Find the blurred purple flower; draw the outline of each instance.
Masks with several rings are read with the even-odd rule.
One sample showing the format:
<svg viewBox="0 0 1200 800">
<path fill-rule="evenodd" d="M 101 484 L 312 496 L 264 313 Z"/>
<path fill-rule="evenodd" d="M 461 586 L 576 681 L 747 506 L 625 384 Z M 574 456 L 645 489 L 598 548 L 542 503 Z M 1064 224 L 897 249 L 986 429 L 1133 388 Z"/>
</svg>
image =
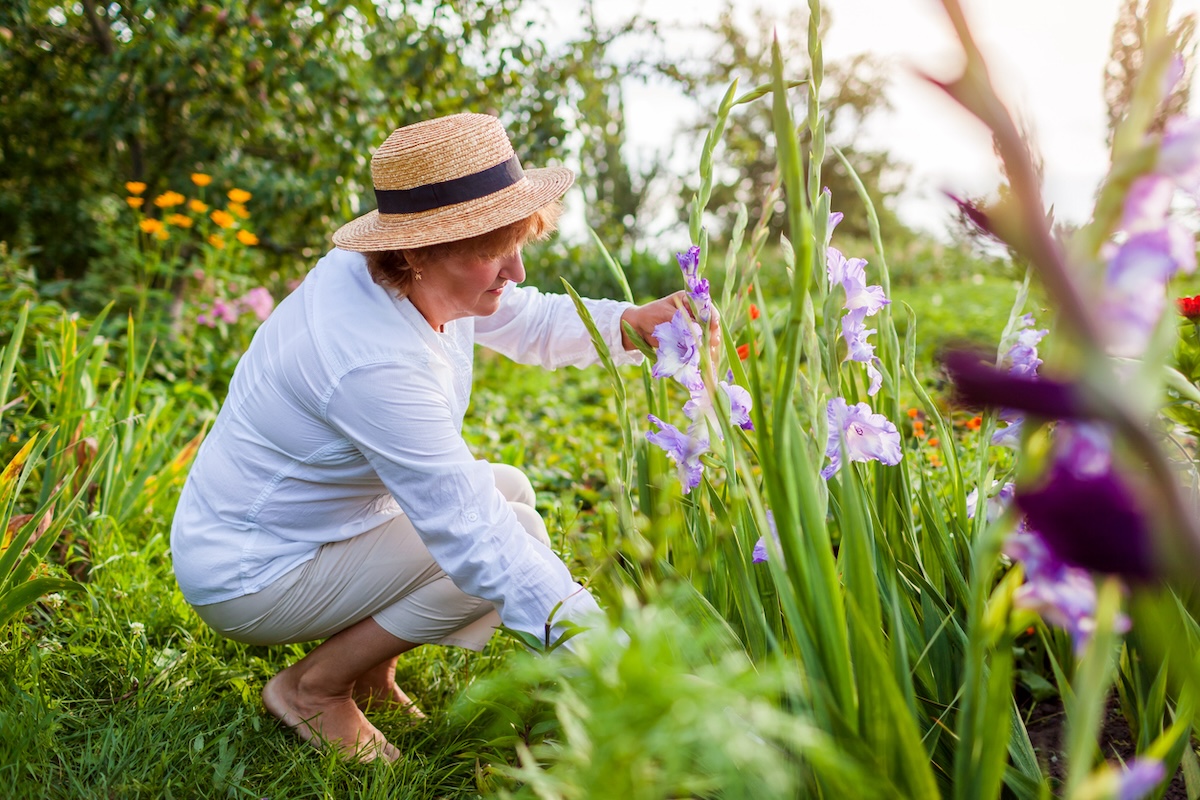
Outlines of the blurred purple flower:
<svg viewBox="0 0 1200 800">
<path fill-rule="evenodd" d="M 1166 779 L 1166 768 L 1161 760 L 1150 758 L 1139 758 L 1127 764 L 1120 774 L 1116 796 L 1117 800 L 1142 800 Z"/>
<path fill-rule="evenodd" d="M 1116 251 L 1109 262 L 1101 312 L 1107 323 L 1105 329 L 1109 353 L 1126 357 L 1140 357 L 1145 350 L 1167 306 L 1167 284 L 1179 270 L 1191 271 L 1195 269 L 1194 243 L 1190 234 L 1178 226 L 1167 227 L 1132 234 Z"/>
<path fill-rule="evenodd" d="M 1084 569 L 1065 564 L 1050 551 L 1041 535 L 1031 529 L 1024 520 L 1015 532 L 1005 541 L 1004 552 L 1008 557 L 1023 564 L 1026 582 L 1014 593 L 1014 606 L 1035 611 L 1049 624 L 1062 628 L 1070 634 L 1077 654 L 1083 651 L 1095 630 L 1096 592 L 1095 583 L 1090 573 Z M 1121 633 L 1129 631 L 1130 620 L 1122 613 L 1115 621 L 1116 630 Z"/>
<path fill-rule="evenodd" d="M 765 537 L 760 537 L 754 546 L 752 553 L 752 563 L 764 563 L 769 559 L 769 554 Z M 766 518 L 770 533 L 776 545 L 778 545 L 779 537 L 772 511 L 766 510 Z"/>
<path fill-rule="evenodd" d="M 1167 121 L 1159 150 L 1155 172 L 1172 178 L 1182 190 L 1195 194 L 1200 187 L 1200 118 L 1175 117 Z"/>
<path fill-rule="evenodd" d="M 247 310 L 253 313 L 260 322 L 265 321 L 272 311 L 275 305 L 273 297 L 265 287 L 257 287 L 250 290 L 239 299 L 238 303 Z"/>
<path fill-rule="evenodd" d="M 1017 375 L 990 365 L 977 353 L 959 350 L 948 353 L 943 359 L 943 363 L 954 385 L 958 400 L 966 405 L 998 407 L 1012 409 L 1050 419 L 1073 419 L 1094 416 L 1078 389 L 1072 384 Z"/>
<path fill-rule="evenodd" d="M 229 324 L 235 323 L 240 315 L 236 303 L 228 303 L 220 298 L 214 300 L 211 312 L 214 321 L 223 321 Z"/>
<path fill-rule="evenodd" d="M 657 432 L 650 431 L 646 433 L 647 440 L 664 450 L 677 467 L 684 494 L 688 493 L 700 483 L 703 467 L 699 457 L 709 450 L 709 442 L 707 436 L 696 431 L 700 426 L 691 426 L 686 434 L 651 414 L 647 416 L 648 420 L 661 429 Z"/>
<path fill-rule="evenodd" d="M 677 309 L 672 319 L 656 326 L 652 334 L 658 339 L 657 358 L 652 370 L 652 375 L 657 378 L 674 378 L 691 391 L 703 389 L 703 380 L 699 372 L 700 354 L 697 342 L 701 332 L 699 325 L 692 321 L 684 309 Z"/>
<path fill-rule="evenodd" d="M 845 455 L 848 460 L 862 462 L 877 460 L 886 465 L 894 465 L 900 462 L 902 455 L 900 437 L 897 427 L 881 414 L 874 414 L 866 403 L 858 403 L 850 407 L 844 398 L 837 397 L 830 400 L 827 406 L 828 432 L 826 455 L 832 462 L 821 471 L 822 477 L 828 479 L 840 469 L 842 464 L 842 454 L 841 439 L 845 439 Z"/>
<path fill-rule="evenodd" d="M 1176 187 L 1170 178 L 1164 175 L 1149 174 L 1140 177 L 1133 182 L 1126 196 L 1120 228 L 1129 233 L 1160 229 L 1166 225 L 1171 203 Z"/>
</svg>

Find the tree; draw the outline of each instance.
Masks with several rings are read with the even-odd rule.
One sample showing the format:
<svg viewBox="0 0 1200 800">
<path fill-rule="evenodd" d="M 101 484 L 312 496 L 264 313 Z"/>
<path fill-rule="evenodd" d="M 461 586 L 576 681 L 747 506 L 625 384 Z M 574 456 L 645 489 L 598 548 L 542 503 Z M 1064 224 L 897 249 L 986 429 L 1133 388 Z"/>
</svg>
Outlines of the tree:
<svg viewBox="0 0 1200 800">
<path fill-rule="evenodd" d="M 889 108 L 884 92 L 885 80 L 881 65 L 868 55 L 860 55 L 844 62 L 826 62 L 824 70 L 822 109 L 825 120 L 827 142 L 840 148 L 866 187 L 886 231 L 902 228 L 887 203 L 896 190 L 902 169 L 888 152 L 864 148 L 854 140 L 866 119 Z M 718 160 L 728 167 L 715 175 L 709 208 L 720 230 L 732 223 L 739 203 L 753 210 L 760 204 L 774 178 L 776 163 L 771 102 L 758 101 L 732 113 L 724 138 L 724 151 Z M 770 49 L 773 21 L 762 8 L 754 12 L 752 30 L 743 29 L 735 18 L 732 5 L 727 5 L 716 23 L 706 29 L 718 41 L 715 50 L 697 66 L 669 67 L 665 68 L 693 97 L 725 90 L 736 76 L 741 91 L 770 82 Z M 838 232 L 859 236 L 867 235 L 867 217 L 847 169 L 830 150 L 821 168 L 823 184 L 831 189 L 835 209 L 846 214 Z M 807 53 L 785 52 L 787 79 L 804 79 L 809 68 Z M 794 10 L 783 26 L 794 31 L 807 30 L 807 16 Z M 683 187 L 684 215 L 695 190 L 694 180 Z M 807 155 L 809 134 L 803 132 L 799 152 Z M 692 128 L 701 135 L 711 122 L 707 118 Z M 791 98 L 805 103 L 804 89 L 795 89 Z M 778 233 L 784 222 L 777 216 L 772 227 Z M 799 121 L 807 116 L 802 108 L 793 114 Z M 822 19 L 823 27 L 830 21 L 827 12 Z"/>
<path fill-rule="evenodd" d="M 280 259 L 307 256 L 326 242 L 330 231 L 371 201 L 368 154 L 394 127 L 431 116 L 465 110 L 498 111 L 512 127 L 523 156 L 540 162 L 560 150 L 566 129 L 556 115 L 561 94 L 546 85 L 531 93 L 523 78 L 547 52 L 509 29 L 518 0 L 429 0 L 386 4 L 369 0 L 283 0 L 273 3 L 124 0 L 59 5 L 51 0 L 15 0 L 0 7 L 0 109 L 0 240 L 41 247 L 39 266 L 44 275 L 78 276 L 104 251 L 124 180 L 148 182 L 151 193 L 190 186 L 189 173 L 200 170 L 254 192 L 253 208 L 263 244 Z"/>
</svg>

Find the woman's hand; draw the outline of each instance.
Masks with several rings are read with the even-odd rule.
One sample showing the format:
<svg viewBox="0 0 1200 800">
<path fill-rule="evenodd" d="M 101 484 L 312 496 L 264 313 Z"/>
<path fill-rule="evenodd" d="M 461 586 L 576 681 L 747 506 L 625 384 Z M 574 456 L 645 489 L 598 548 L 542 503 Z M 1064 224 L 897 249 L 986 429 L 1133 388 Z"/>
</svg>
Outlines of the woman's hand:
<svg viewBox="0 0 1200 800">
<path fill-rule="evenodd" d="M 682 290 L 641 306 L 626 310 L 622 315 L 622 321 L 627 323 L 644 339 L 652 346 L 657 346 L 658 342 L 652 331 L 656 326 L 670 320 L 680 307 L 692 317 L 691 307 L 685 291 Z M 709 348 L 713 364 L 719 360 L 720 336 L 719 314 L 715 306 L 710 306 L 711 312 L 709 323 Z M 627 333 L 622 327 L 622 337 L 623 345 L 626 350 L 632 350 L 636 348 Z"/>
</svg>

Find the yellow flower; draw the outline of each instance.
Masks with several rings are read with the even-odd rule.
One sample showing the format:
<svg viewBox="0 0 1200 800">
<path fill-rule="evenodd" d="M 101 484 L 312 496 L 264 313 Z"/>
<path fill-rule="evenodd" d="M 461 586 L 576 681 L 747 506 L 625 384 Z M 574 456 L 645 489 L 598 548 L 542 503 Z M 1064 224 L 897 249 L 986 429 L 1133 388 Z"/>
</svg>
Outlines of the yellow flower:
<svg viewBox="0 0 1200 800">
<path fill-rule="evenodd" d="M 126 182 L 125 187 L 130 194 L 135 195 L 141 195 L 148 186 L 143 182 Z"/>
<path fill-rule="evenodd" d="M 199 187 L 204 187 L 209 185 L 212 181 L 212 177 L 204 173 L 191 173 L 191 179 L 194 184 Z"/>
<path fill-rule="evenodd" d="M 250 192 L 237 188 L 233 188 L 227 194 L 228 198 L 235 203 L 246 203 L 252 196 Z"/>
<path fill-rule="evenodd" d="M 191 228 L 193 224 L 193 220 L 189 217 L 182 214 L 176 213 L 169 216 L 166 220 L 169 224 L 184 228 Z"/>
<path fill-rule="evenodd" d="M 138 197 L 127 197 L 126 201 L 129 206 L 136 209 L 141 207 L 144 203 L 144 198 Z"/>
<path fill-rule="evenodd" d="M 249 215 L 248 211 L 243 203 L 231 202 L 227 207 L 230 212 L 242 219 L 247 219 Z"/>
<path fill-rule="evenodd" d="M 216 233 L 209 235 L 207 240 L 209 244 L 217 250 L 224 250 L 226 245 L 223 238 Z"/>
<path fill-rule="evenodd" d="M 240 230 L 235 234 L 238 241 L 247 246 L 253 246 L 258 244 L 260 239 L 251 232 L 244 230 Z"/>
<path fill-rule="evenodd" d="M 193 213 L 202 214 L 208 210 L 208 206 L 198 199 L 193 199 L 188 203 L 188 207 Z"/>
<path fill-rule="evenodd" d="M 170 208 L 182 204 L 185 199 L 182 194 L 172 191 L 168 191 L 154 198 L 155 205 L 161 208 Z"/>
<path fill-rule="evenodd" d="M 164 227 L 156 231 L 154 235 L 160 240 L 165 240 L 169 238 L 169 234 L 168 230 Z"/>
<path fill-rule="evenodd" d="M 139 223 L 139 226 L 142 231 L 148 234 L 153 234 L 163 229 L 163 224 L 160 220 L 151 218 L 141 219 Z"/>
<path fill-rule="evenodd" d="M 210 217 L 215 224 L 224 229 L 230 228 L 234 223 L 234 217 L 226 211 L 222 210 L 216 210 L 211 213 Z"/>
</svg>

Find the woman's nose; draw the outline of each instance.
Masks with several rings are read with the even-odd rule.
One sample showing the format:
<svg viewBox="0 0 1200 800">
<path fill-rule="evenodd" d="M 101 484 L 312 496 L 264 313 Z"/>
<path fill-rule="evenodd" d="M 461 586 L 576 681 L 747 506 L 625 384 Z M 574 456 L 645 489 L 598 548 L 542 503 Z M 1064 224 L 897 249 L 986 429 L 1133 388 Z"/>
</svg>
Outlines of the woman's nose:
<svg viewBox="0 0 1200 800">
<path fill-rule="evenodd" d="M 500 275 L 511 282 L 519 284 L 524 281 L 526 275 L 520 250 L 505 258 L 501 268 Z"/>
</svg>

